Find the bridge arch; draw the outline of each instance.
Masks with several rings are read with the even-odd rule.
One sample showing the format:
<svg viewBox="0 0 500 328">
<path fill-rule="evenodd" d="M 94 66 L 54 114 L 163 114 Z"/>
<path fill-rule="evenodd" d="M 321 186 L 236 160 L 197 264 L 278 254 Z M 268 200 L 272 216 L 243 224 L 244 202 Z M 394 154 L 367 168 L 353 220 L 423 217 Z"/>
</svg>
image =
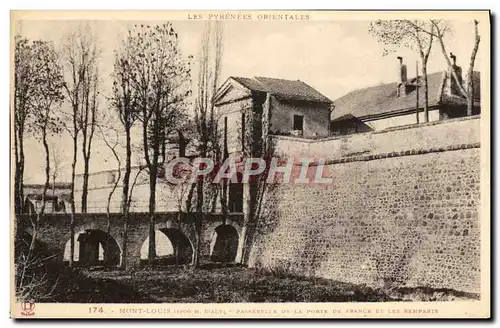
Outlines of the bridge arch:
<svg viewBox="0 0 500 328">
<path fill-rule="evenodd" d="M 155 260 L 157 264 L 170 265 L 192 264 L 194 253 L 194 246 L 190 239 L 178 228 L 160 228 L 155 230 L 155 235 L 156 243 L 155 247 L 157 258 Z M 140 254 L 141 262 L 146 262 L 149 254 L 149 235 L 142 244 Z"/>
<path fill-rule="evenodd" d="M 234 262 L 237 256 L 240 237 L 238 231 L 234 226 L 227 224 L 223 224 L 216 227 L 213 233 L 210 248 L 210 260 L 214 262 Z"/>
<path fill-rule="evenodd" d="M 73 261 L 78 266 L 82 266 L 86 267 L 93 266 L 120 266 L 122 251 L 117 241 L 111 235 L 104 231 L 97 229 L 85 229 L 75 233 L 74 240 L 75 244 Z M 70 247 L 71 243 L 71 237 L 66 243 L 64 248 L 63 259 L 64 262 L 69 262 L 71 255 Z"/>
</svg>

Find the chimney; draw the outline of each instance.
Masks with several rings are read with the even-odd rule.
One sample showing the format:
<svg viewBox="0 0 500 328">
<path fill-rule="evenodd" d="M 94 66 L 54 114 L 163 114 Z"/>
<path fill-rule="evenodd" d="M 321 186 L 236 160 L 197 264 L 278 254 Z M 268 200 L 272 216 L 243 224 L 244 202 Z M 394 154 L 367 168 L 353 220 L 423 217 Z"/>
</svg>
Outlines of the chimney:
<svg viewBox="0 0 500 328">
<path fill-rule="evenodd" d="M 398 82 L 401 83 L 406 83 L 407 81 L 407 68 L 405 64 L 403 64 L 403 58 L 400 56 L 397 57 L 397 58 L 399 62 L 398 73 Z"/>
<path fill-rule="evenodd" d="M 462 96 L 462 95 L 459 88 L 459 84 L 462 85 L 463 84 L 462 75 L 462 71 L 461 67 L 456 65 L 456 56 L 452 53 L 450 51 L 450 57 L 452 65 L 452 67 L 448 69 L 447 76 L 448 80 L 446 86 L 447 84 L 447 86 L 446 90 L 448 95 L 458 96 Z M 453 71 L 454 71 L 458 78 L 459 83 L 458 85 L 453 75 Z"/>
<path fill-rule="evenodd" d="M 399 55 L 397 58 L 399 62 L 398 69 L 398 78 L 397 83 L 398 81 L 397 90 L 397 97 L 400 97 L 401 93 L 401 89 L 403 89 L 404 94 L 406 95 L 406 89 L 405 85 L 407 82 L 407 68 L 405 64 L 403 64 L 403 58 Z"/>
<path fill-rule="evenodd" d="M 452 53 L 450 51 L 450 57 L 452 61 L 453 66 L 456 66 L 456 56 Z"/>
</svg>

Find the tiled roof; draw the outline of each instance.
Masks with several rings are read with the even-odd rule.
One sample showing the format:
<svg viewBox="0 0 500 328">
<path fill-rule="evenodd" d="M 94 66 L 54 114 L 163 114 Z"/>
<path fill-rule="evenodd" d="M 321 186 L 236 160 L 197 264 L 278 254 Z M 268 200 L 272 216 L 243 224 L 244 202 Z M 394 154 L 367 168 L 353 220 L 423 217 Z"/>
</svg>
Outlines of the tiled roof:
<svg viewBox="0 0 500 328">
<path fill-rule="evenodd" d="M 315 102 L 331 103 L 331 100 L 307 84 L 299 80 L 290 80 L 262 77 L 255 77 L 254 79 L 241 77 L 231 77 L 236 81 L 249 89 L 253 91 L 270 93 L 281 99 L 292 100 L 299 100 Z"/>
<path fill-rule="evenodd" d="M 264 92 L 268 92 L 266 87 L 263 84 L 256 80 L 251 78 L 239 77 L 230 77 L 247 88 L 253 91 Z"/>
<path fill-rule="evenodd" d="M 367 116 L 381 114 L 401 110 L 416 108 L 416 90 L 414 89 L 406 95 L 397 96 L 397 83 L 395 82 L 366 88 L 353 91 L 334 101 L 335 108 L 332 112 L 331 120 L 337 120 L 343 116 L 349 114 L 359 118 Z M 444 72 L 436 72 L 428 75 L 428 96 L 429 106 L 434 106 L 441 103 L 442 87 L 444 80 Z M 474 72 L 474 91 L 475 97 L 479 98 L 480 89 L 479 84 L 480 76 L 479 72 Z M 419 107 L 423 106 L 424 97 L 422 87 L 420 87 L 419 102 Z M 416 79 L 414 78 L 409 80 L 410 83 L 415 83 Z"/>
</svg>

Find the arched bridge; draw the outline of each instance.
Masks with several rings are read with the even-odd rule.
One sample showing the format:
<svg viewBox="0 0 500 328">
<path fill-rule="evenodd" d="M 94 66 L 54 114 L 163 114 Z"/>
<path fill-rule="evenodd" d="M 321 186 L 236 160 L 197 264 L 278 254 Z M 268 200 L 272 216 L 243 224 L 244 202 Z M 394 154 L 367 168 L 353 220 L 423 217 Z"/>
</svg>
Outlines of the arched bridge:
<svg viewBox="0 0 500 328">
<path fill-rule="evenodd" d="M 122 214 L 114 213 L 109 215 L 96 213 L 88 214 L 80 213 L 75 215 L 75 240 L 74 263 L 78 266 L 91 266 L 95 265 L 118 266 L 122 264 L 123 258 L 124 218 Z M 155 214 L 155 231 L 157 262 L 163 264 L 189 264 L 193 262 L 195 245 L 194 214 L 168 212 Z M 243 214 L 230 214 L 224 218 L 221 214 L 204 213 L 201 237 L 201 258 L 203 262 L 211 261 L 218 262 L 240 262 L 243 245 L 243 241 L 241 237 L 243 220 Z M 60 261 L 69 261 L 70 256 L 70 243 L 71 235 L 70 228 L 71 218 L 69 214 L 48 214 L 40 217 L 36 236 L 37 244 L 43 245 Z M 149 215 L 145 213 L 131 213 L 128 220 L 125 266 L 130 267 L 138 266 L 147 259 L 149 236 Z M 16 235 L 18 239 L 24 238 L 29 240 L 33 233 L 32 221 L 36 216 L 22 215 L 17 218 Z"/>
</svg>

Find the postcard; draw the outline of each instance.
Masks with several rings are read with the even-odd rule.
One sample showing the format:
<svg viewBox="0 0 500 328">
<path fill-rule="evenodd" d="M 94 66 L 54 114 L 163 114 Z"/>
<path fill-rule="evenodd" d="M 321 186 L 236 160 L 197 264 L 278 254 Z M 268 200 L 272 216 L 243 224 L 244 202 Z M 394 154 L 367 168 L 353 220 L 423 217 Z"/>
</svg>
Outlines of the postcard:
<svg viewBox="0 0 500 328">
<path fill-rule="evenodd" d="M 480 11 L 12 11 L 11 16 L 11 317 L 18 319 L 61 318 L 490 318 L 490 12 Z"/>
</svg>

